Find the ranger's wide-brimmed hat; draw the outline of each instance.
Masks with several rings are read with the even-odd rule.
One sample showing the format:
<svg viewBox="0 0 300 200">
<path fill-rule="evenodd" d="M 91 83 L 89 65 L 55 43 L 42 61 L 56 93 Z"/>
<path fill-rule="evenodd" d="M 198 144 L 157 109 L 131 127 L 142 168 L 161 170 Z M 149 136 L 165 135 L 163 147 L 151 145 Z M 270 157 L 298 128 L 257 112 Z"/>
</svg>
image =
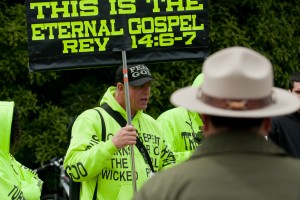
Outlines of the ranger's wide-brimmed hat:
<svg viewBox="0 0 300 200">
<path fill-rule="evenodd" d="M 272 117 L 291 113 L 299 109 L 300 105 L 300 101 L 296 96 L 284 89 L 273 87 L 273 71 L 271 62 L 266 57 L 255 51 L 244 47 L 231 47 L 219 51 L 213 54 L 206 59 L 203 65 L 202 71 L 204 79 L 203 84 L 199 87 L 185 87 L 174 92 L 171 97 L 171 101 L 174 105 L 184 107 L 189 110 L 205 114 L 228 117 L 256 118 L 263 117 Z"/>
</svg>

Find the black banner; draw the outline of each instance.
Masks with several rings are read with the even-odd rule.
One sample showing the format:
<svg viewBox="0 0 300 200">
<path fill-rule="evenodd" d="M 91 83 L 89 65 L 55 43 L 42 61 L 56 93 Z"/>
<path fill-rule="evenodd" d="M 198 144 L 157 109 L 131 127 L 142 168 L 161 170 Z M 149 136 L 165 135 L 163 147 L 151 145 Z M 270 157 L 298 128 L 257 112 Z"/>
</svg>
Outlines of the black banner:
<svg viewBox="0 0 300 200">
<path fill-rule="evenodd" d="M 115 65 L 122 65 L 122 51 L 126 51 L 128 64 L 156 62 L 195 59 L 203 59 L 207 57 L 209 44 L 208 0 L 88 0 L 26 0 L 26 8 L 29 58 L 29 67 L 30 71 L 39 71 L 96 67 Z"/>
</svg>

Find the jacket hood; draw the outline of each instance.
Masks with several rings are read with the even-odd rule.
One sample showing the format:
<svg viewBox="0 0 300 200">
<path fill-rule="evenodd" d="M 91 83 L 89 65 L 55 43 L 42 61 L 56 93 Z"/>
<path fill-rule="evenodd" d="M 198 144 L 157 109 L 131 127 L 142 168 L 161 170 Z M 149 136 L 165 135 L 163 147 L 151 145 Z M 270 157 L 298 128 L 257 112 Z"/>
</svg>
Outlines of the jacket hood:
<svg viewBox="0 0 300 200">
<path fill-rule="evenodd" d="M 116 87 L 114 86 L 112 86 L 107 89 L 107 90 L 100 102 L 100 107 L 103 104 L 107 103 L 112 109 L 117 111 L 121 113 L 122 116 L 126 119 L 127 119 L 127 115 L 126 111 L 116 100 L 114 96 L 116 91 Z M 134 117 L 137 118 L 141 115 L 143 111 L 141 111 L 141 110 L 137 112 Z"/>
<path fill-rule="evenodd" d="M 14 102 L 12 102 L 0 101 L 0 134 L 1 142 L 0 151 L 0 155 L 5 157 L 9 157 L 10 149 L 10 142 L 11 130 L 12 120 L 13 116 Z"/>
</svg>

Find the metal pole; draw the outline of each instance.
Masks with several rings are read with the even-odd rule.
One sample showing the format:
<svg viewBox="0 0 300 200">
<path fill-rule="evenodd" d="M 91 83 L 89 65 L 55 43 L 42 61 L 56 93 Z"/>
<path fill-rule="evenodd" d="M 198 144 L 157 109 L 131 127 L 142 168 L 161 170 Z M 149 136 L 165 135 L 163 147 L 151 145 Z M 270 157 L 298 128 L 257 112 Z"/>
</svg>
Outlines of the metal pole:
<svg viewBox="0 0 300 200">
<path fill-rule="evenodd" d="M 125 89 L 126 106 L 127 118 L 127 124 L 130 125 L 132 124 L 131 119 L 131 113 L 129 93 L 128 78 L 128 73 L 126 55 L 126 51 L 122 51 L 123 72 L 123 77 Z M 135 194 L 137 190 L 136 183 L 135 163 L 134 154 L 134 145 L 130 145 L 131 158 L 131 162 L 132 170 L 131 169 L 133 179 L 132 180 L 133 191 L 134 193 Z"/>
</svg>

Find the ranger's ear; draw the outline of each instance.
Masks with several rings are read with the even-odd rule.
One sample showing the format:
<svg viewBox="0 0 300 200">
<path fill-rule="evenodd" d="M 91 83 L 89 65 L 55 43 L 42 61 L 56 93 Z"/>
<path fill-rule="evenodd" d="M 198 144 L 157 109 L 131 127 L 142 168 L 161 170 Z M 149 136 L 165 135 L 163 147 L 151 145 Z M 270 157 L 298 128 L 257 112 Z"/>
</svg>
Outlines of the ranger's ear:
<svg viewBox="0 0 300 200">
<path fill-rule="evenodd" d="M 270 117 L 266 118 L 264 118 L 260 133 L 262 136 L 267 136 L 270 131 L 271 131 L 272 121 Z"/>
</svg>

